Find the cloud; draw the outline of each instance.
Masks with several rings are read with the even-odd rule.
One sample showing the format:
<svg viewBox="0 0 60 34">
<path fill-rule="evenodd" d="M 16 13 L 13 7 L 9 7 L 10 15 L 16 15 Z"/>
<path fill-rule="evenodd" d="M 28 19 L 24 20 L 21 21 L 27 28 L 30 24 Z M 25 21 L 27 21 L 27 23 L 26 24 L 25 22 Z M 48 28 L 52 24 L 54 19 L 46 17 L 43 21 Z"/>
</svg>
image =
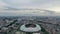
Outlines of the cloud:
<svg viewBox="0 0 60 34">
<path fill-rule="evenodd" d="M 0 9 L 2 8 L 2 9 L 9 9 L 9 10 L 0 10 L 0 15 L 15 15 L 16 14 L 16 15 L 37 15 L 37 16 L 40 16 L 40 15 L 50 15 L 50 14 L 54 14 L 56 15 L 55 12 L 57 12 L 57 14 L 60 13 L 59 11 L 60 11 L 60 0 L 0 0 Z M 40 11 L 20 11 L 20 10 L 16 10 L 16 9 L 30 8 L 30 9 L 35 9 L 38 8 L 38 9 L 43 9 L 44 12 L 42 12 L 40 13 Z M 46 9 L 46 10 L 45 10 Z M 16 11 L 15 10 L 16 10 Z"/>
<path fill-rule="evenodd" d="M 11 6 L 9 7 L 18 8 L 49 8 L 53 6 L 54 6 L 58 5 L 57 6 L 60 4 L 60 0 L 3 0 L 4 2 L 5 3 L 9 5 Z"/>
<path fill-rule="evenodd" d="M 36 10 L 32 9 L 33 10 L 29 9 L 31 10 L 27 9 L 29 10 L 11 10 L 7 9 L 9 10 L 2 10 L 0 11 L 0 15 L 11 16 L 56 16 L 56 13 L 53 11 L 41 9 L 40 10 Z"/>
</svg>

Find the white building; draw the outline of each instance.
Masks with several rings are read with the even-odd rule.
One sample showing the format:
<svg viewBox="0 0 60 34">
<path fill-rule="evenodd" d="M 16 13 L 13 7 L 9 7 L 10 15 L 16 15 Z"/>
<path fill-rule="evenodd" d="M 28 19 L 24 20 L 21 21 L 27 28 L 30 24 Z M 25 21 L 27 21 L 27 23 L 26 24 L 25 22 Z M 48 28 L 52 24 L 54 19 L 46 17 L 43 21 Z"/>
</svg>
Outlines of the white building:
<svg viewBox="0 0 60 34">
<path fill-rule="evenodd" d="M 38 33 L 34 33 L 40 31 L 41 29 L 41 27 L 37 24 L 23 24 L 22 26 L 21 24 L 20 30 L 24 32 L 35 34 L 36 34 Z M 39 32 L 38 34 L 40 34 Z"/>
</svg>

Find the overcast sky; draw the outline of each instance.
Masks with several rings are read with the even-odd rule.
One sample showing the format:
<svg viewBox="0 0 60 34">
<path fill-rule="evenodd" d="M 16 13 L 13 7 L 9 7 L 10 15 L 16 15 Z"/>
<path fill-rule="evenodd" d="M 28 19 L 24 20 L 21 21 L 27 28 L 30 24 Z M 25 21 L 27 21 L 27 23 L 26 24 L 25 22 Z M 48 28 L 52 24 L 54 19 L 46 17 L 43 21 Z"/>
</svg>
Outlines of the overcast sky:
<svg viewBox="0 0 60 34">
<path fill-rule="evenodd" d="M 35 8 L 44 9 L 56 12 L 57 13 L 60 13 L 60 0 L 0 0 L 0 15 L 8 15 L 6 14 L 11 15 L 13 14 L 14 16 L 14 14 L 19 15 L 20 14 L 21 16 L 21 13 L 22 12 L 23 16 L 25 14 L 27 14 L 27 12 L 28 12 L 29 16 L 30 14 L 31 16 L 33 11 L 31 13 L 29 12 L 31 11 L 27 11 L 24 13 L 24 11 L 21 11 L 21 12 L 18 10 L 16 11 L 4 11 L 3 9 L 5 9 L 9 7 L 11 8 L 15 8 L 19 9 L 24 8 Z M 37 12 L 33 13 L 34 16 L 35 14 L 38 15 L 40 14 L 40 12 Z M 16 14 L 16 12 L 17 12 L 17 13 Z M 43 14 L 43 13 L 42 12 L 42 14 Z M 47 14 L 46 13 L 46 15 L 47 15 Z M 58 14 L 58 15 L 59 15 L 60 14 Z M 2 9 L 2 10 L 1 10 L 1 9 Z"/>
</svg>

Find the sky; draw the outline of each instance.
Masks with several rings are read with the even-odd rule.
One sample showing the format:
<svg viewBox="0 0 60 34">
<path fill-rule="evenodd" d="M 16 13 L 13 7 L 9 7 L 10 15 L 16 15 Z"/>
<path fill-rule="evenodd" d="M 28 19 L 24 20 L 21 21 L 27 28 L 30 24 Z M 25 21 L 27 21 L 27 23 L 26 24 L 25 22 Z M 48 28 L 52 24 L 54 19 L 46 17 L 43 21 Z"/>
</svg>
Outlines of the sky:
<svg viewBox="0 0 60 34">
<path fill-rule="evenodd" d="M 4 15 L 4 16 L 8 15 L 6 16 L 11 15 L 9 16 L 13 15 L 12 16 L 16 14 L 17 15 L 31 15 L 29 16 L 34 15 L 38 15 L 39 16 L 44 15 L 48 15 L 46 14 L 51 15 L 60 15 L 60 0 L 0 0 L 0 15 Z M 18 10 L 14 11 L 16 10 L 3 10 L 6 9 L 22 9 L 20 8 L 24 8 L 37 9 L 41 9 L 41 11 L 36 10 L 38 11 L 25 11 L 21 10 L 23 11 Z M 53 14 L 51 14 L 51 11 L 53 11 Z M 43 10 L 42 11 L 42 9 L 43 9 Z M 49 11 L 46 11 L 47 10 Z"/>
</svg>

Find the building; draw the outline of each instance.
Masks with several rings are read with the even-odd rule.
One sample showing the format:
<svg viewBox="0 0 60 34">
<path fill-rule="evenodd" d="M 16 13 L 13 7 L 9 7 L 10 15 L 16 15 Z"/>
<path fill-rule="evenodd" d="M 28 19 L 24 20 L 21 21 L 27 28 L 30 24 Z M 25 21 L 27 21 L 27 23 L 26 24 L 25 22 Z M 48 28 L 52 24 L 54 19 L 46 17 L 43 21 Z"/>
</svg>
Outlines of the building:
<svg viewBox="0 0 60 34">
<path fill-rule="evenodd" d="M 25 24 L 21 25 L 20 30 L 27 33 L 28 34 L 40 33 L 39 30 L 40 32 L 41 28 L 38 24 L 31 23 L 27 23 L 29 24 Z"/>
</svg>

